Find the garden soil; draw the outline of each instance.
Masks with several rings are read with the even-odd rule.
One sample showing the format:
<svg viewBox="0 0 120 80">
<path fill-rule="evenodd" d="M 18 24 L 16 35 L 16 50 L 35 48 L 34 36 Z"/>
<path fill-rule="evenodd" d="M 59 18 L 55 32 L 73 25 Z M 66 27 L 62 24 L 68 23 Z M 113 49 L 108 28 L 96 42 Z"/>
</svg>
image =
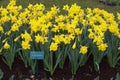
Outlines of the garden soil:
<svg viewBox="0 0 120 80">
<path fill-rule="evenodd" d="M 93 80 L 97 77 L 101 78 L 99 79 L 102 80 L 110 80 L 110 79 L 114 80 L 116 75 L 119 71 L 120 74 L 120 60 L 118 63 L 115 68 L 110 68 L 108 63 L 106 57 L 104 58 L 100 64 L 100 71 L 98 72 L 95 71 L 93 65 L 93 60 L 92 56 L 91 56 L 85 66 L 80 67 L 77 72 L 76 75 L 75 75 L 73 80 Z M 4 76 L 2 80 L 8 80 L 13 74 L 14 76 L 14 80 L 26 80 L 24 79 L 36 80 L 32 78 L 35 78 L 35 76 L 33 73 L 32 75 L 31 68 L 29 67 L 26 68 L 24 65 L 23 61 L 18 57 L 15 58 L 15 62 L 13 63 L 12 70 L 9 69 L 7 65 L 3 62 L 1 55 L 0 58 L 0 69 L 4 72 Z M 54 74 L 52 75 L 54 76 L 50 76 L 50 73 L 44 69 L 43 65 L 43 61 L 40 60 L 39 63 L 38 78 L 38 80 L 70 80 L 72 77 L 71 70 L 70 72 L 71 67 L 70 69 L 70 64 L 67 58 L 63 69 L 58 68 L 56 69 Z"/>
</svg>

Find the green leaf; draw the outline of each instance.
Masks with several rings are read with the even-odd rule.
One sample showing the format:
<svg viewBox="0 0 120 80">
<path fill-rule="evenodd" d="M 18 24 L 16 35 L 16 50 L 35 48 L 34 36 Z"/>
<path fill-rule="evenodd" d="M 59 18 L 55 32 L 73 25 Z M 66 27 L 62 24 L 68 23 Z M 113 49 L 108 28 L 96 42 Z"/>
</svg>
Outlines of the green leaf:
<svg viewBox="0 0 120 80">
<path fill-rule="evenodd" d="M 4 74 L 0 68 L 0 80 L 2 80 Z"/>
<path fill-rule="evenodd" d="M 55 70 L 61 59 L 62 52 L 61 54 L 60 52 L 57 58 L 56 63 L 54 67 L 54 71 Z"/>
<path fill-rule="evenodd" d="M 96 62 L 94 62 L 94 67 L 96 71 L 97 71 L 101 70 L 99 68 L 99 64 Z"/>
<path fill-rule="evenodd" d="M 120 80 L 120 74 L 118 73 L 117 72 L 116 79 L 114 80 Z"/>
<path fill-rule="evenodd" d="M 99 80 L 99 76 L 98 76 L 93 80 Z"/>
<path fill-rule="evenodd" d="M 120 59 L 120 55 L 117 59 L 118 62 Z"/>
<path fill-rule="evenodd" d="M 14 80 L 14 75 L 13 75 L 8 79 L 10 80 Z"/>
</svg>

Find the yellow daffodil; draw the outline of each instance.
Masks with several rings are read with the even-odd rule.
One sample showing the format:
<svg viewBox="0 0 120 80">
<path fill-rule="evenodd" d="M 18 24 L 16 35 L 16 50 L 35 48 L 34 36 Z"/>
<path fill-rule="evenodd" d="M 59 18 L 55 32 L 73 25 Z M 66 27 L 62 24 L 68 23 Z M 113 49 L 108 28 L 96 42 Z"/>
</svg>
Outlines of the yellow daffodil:
<svg viewBox="0 0 120 80">
<path fill-rule="evenodd" d="M 86 46 L 81 46 L 80 51 L 81 54 L 86 54 L 88 51 L 88 47 Z"/>
<path fill-rule="evenodd" d="M 9 42 L 5 42 L 4 47 L 3 45 L 4 49 L 9 49 L 10 47 L 11 46 L 7 43 Z"/>
<path fill-rule="evenodd" d="M 72 49 L 75 49 L 76 47 L 76 42 L 75 42 L 72 47 Z"/>
<path fill-rule="evenodd" d="M 58 44 L 57 43 L 53 43 L 53 41 L 50 46 L 50 51 L 57 51 L 58 48 Z"/>
<path fill-rule="evenodd" d="M 29 47 L 31 46 L 29 42 L 27 41 L 22 41 L 22 49 L 26 50 L 31 48 Z"/>
<path fill-rule="evenodd" d="M 99 50 L 104 52 L 105 50 L 106 52 L 107 46 L 108 48 L 107 44 L 100 44 L 98 47 Z"/>
</svg>

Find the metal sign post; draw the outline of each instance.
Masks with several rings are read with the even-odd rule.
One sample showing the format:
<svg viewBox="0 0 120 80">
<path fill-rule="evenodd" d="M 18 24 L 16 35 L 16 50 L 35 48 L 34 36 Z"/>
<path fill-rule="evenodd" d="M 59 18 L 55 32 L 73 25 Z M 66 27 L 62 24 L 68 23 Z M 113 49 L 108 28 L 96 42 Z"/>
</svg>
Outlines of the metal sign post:
<svg viewBox="0 0 120 80">
<path fill-rule="evenodd" d="M 38 79 L 38 64 L 39 66 L 38 62 L 39 60 L 43 60 L 44 58 L 44 52 L 42 51 L 31 51 L 30 56 L 30 58 L 35 60 L 36 61 L 35 70 L 35 78 Z"/>
</svg>

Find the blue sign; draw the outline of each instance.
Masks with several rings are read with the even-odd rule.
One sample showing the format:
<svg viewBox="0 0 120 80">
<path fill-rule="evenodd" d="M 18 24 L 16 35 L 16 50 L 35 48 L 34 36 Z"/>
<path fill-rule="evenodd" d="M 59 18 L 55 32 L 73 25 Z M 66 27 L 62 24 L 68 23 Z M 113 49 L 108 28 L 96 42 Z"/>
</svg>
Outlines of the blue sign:
<svg viewBox="0 0 120 80">
<path fill-rule="evenodd" d="M 31 51 L 30 56 L 31 59 L 38 59 L 43 60 L 44 58 L 44 52 L 42 51 Z"/>
</svg>

